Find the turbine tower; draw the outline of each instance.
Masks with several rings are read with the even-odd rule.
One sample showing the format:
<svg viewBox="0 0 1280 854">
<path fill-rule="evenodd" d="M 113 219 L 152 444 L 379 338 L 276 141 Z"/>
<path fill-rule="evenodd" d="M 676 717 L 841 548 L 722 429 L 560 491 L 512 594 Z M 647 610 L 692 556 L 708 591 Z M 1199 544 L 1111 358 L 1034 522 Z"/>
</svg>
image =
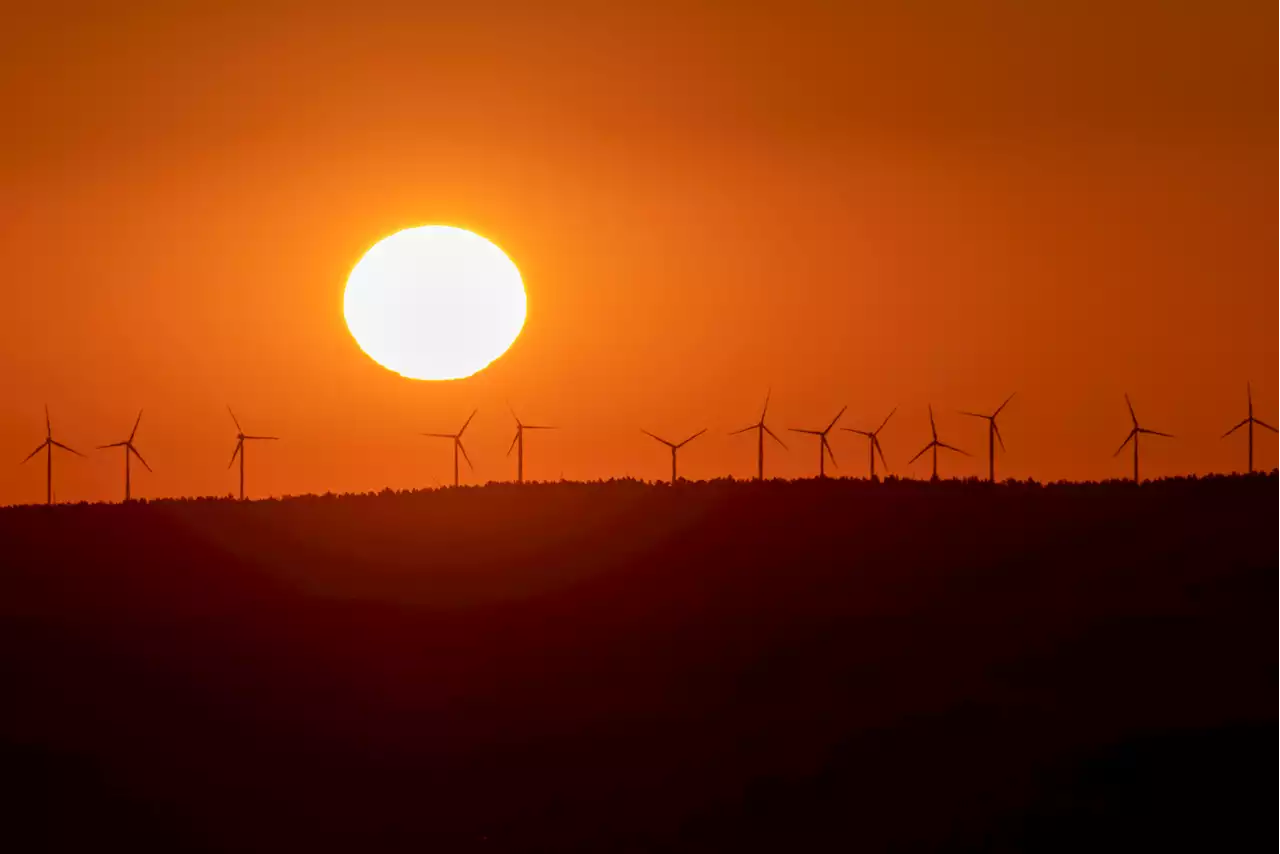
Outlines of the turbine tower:
<svg viewBox="0 0 1280 854">
<path fill-rule="evenodd" d="M 995 441 L 999 441 L 1001 452 L 1006 451 L 996 420 L 999 414 L 1015 396 L 1016 392 L 1010 395 L 991 415 L 964 411 L 960 414 L 983 419 L 988 421 L 989 482 L 995 483 L 994 470 Z"/>
<path fill-rule="evenodd" d="M 969 452 L 939 441 L 932 409 L 930 404 L 929 411 L 932 439 L 928 444 L 909 461 L 909 465 L 914 462 L 926 452 L 932 450 L 932 470 L 931 481 L 939 481 L 937 470 L 937 453 L 939 448 L 945 449 L 957 452 L 970 457 Z"/>
<path fill-rule="evenodd" d="M 1145 434 L 1174 438 L 1171 434 L 1144 428 L 1140 426 L 1127 392 L 1124 397 L 1132 419 L 1132 429 L 1122 444 L 1112 456 L 1117 456 L 1131 440 L 1133 444 L 1133 477 L 1135 484 L 1139 483 L 1139 436 Z"/>
<path fill-rule="evenodd" d="M 470 469 L 475 469 L 462 444 L 461 438 L 467 427 L 477 413 L 478 409 L 470 414 L 458 432 L 454 434 L 434 433 L 427 433 L 421 434 L 428 437 L 452 439 L 454 448 L 453 460 L 454 478 L 454 487 L 459 486 L 459 451 L 466 461 Z"/>
<path fill-rule="evenodd" d="M 99 450 L 118 447 L 124 448 L 125 470 L 125 502 L 131 501 L 131 476 L 130 469 L 131 455 L 136 456 L 145 468 L 150 472 L 152 471 L 133 443 L 141 419 L 142 411 L 140 410 L 130 435 L 126 440 L 97 447 Z"/>
<path fill-rule="evenodd" d="M 1261 426 L 1274 432 L 1278 432 L 1276 427 L 1254 417 L 1251 395 L 1251 385 L 1247 383 L 1248 416 L 1239 423 L 1222 435 L 1223 440 L 1242 427 L 1248 425 L 1248 472 L 1252 474 L 1254 470 L 1253 461 L 1253 450 L 1254 446 L 1253 433 L 1254 424 Z"/>
<path fill-rule="evenodd" d="M 51 424 L 47 404 L 45 408 L 46 416 L 46 439 L 22 461 L 24 463 L 34 457 L 42 450 L 47 450 L 47 486 L 46 495 L 47 505 L 54 504 L 52 485 L 52 470 L 53 448 L 57 447 L 83 457 L 84 455 L 70 447 L 57 441 L 52 438 Z"/>
<path fill-rule="evenodd" d="M 765 423 L 765 419 L 770 399 L 771 392 L 767 393 L 759 422 L 731 432 L 730 435 L 735 435 L 754 430 L 758 432 L 758 463 L 757 480 L 764 480 L 764 437 L 766 433 L 786 450 L 786 446 Z"/>
<path fill-rule="evenodd" d="M 517 483 L 523 483 L 523 434 L 526 429 L 536 430 L 541 429 L 557 429 L 553 426 L 539 425 L 529 425 L 523 424 L 512 408 L 511 413 L 516 423 L 516 431 L 511 445 L 508 450 L 507 455 L 511 454 L 512 449 L 517 450 Z"/>
<path fill-rule="evenodd" d="M 818 436 L 820 440 L 819 447 L 819 478 L 825 478 L 825 456 L 830 455 L 833 465 L 837 465 L 835 457 L 827 438 L 828 433 L 832 430 L 848 407 L 844 406 L 835 416 L 825 429 L 819 430 L 796 428 L 788 428 L 794 432 Z"/>
<path fill-rule="evenodd" d="M 888 468 L 879 440 L 878 435 L 896 411 L 896 406 L 874 431 L 866 431 L 853 428 L 840 428 L 843 430 L 861 435 L 869 439 L 869 458 L 870 470 L 869 479 L 876 480 L 875 463 L 876 453 L 879 453 L 886 472 Z"/>
<path fill-rule="evenodd" d="M 238 455 L 239 458 L 239 500 L 245 500 L 245 490 L 244 486 L 245 476 L 245 456 L 246 450 L 245 445 L 246 441 L 261 440 L 279 440 L 274 436 L 246 435 L 235 416 L 228 405 L 228 411 L 237 429 L 237 443 L 233 452 L 228 468 L 235 464 Z"/>
<path fill-rule="evenodd" d="M 706 432 L 706 428 L 700 430 L 679 443 L 674 443 L 660 437 L 642 428 L 641 431 L 652 438 L 671 448 L 671 463 L 672 467 L 671 482 L 674 485 L 677 481 L 677 452 L 682 447 Z"/>
</svg>

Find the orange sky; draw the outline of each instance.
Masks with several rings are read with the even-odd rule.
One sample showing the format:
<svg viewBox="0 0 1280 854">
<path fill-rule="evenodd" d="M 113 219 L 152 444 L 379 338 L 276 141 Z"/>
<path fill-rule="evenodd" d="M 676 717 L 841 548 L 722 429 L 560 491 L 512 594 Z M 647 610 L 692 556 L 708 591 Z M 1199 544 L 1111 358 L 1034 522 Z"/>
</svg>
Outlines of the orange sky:
<svg viewBox="0 0 1280 854">
<path fill-rule="evenodd" d="M 17 464 L 43 437 L 43 403 L 51 405 L 57 438 L 82 450 L 125 437 L 138 407 L 146 408 L 137 443 L 156 473 L 135 472 L 135 496 L 230 493 L 231 403 L 248 431 L 284 436 L 278 445 L 251 448 L 247 485 L 252 495 L 428 486 L 452 477 L 449 446 L 415 434 L 455 429 L 474 406 L 481 409 L 467 439 L 479 481 L 514 477 L 508 397 L 525 419 L 567 428 L 528 438 L 530 478 L 665 477 L 670 457 L 638 428 L 675 436 L 711 429 L 681 454 L 681 474 L 697 478 L 753 472 L 753 439 L 724 433 L 753 421 L 767 386 L 774 387 L 773 428 L 820 426 L 847 402 L 845 425 L 867 427 L 900 406 L 882 438 L 892 471 L 927 477 L 927 462 L 905 463 L 929 439 L 925 402 L 933 401 L 943 438 L 976 454 L 943 461 L 944 475 L 983 472 L 984 424 L 955 414 L 1020 392 L 1001 423 L 1010 450 L 999 471 L 1044 479 L 1125 476 L 1130 462 L 1111 455 L 1130 427 L 1121 394 L 1129 390 L 1145 423 L 1179 437 L 1144 444 L 1144 475 L 1221 471 L 1243 466 L 1244 440 L 1217 438 L 1244 415 L 1244 381 L 1252 379 L 1260 418 L 1277 421 L 1276 6 L 1214 3 L 937 4 L 934 12 L 849 12 L 847 3 L 646 3 L 641 11 L 508 1 L 425 11 L 426 3 L 294 4 L 25 4 L 1 29 L 0 244 L 5 260 L 0 426 L 0 504 L 43 500 L 43 466 Z M 366 248 L 387 233 L 428 222 L 470 227 L 498 243 L 524 272 L 530 317 L 515 347 L 480 376 L 453 383 L 414 383 L 383 370 L 359 352 L 340 315 L 344 278 Z M 59 500 L 118 498 L 123 486 L 118 452 L 57 460 Z M 771 473 L 812 475 L 817 452 L 807 437 L 783 434 L 792 452 L 769 452 Z M 834 437 L 841 473 L 863 474 L 866 446 L 849 433 Z M 1258 466 L 1277 465 L 1277 437 L 1258 434 Z"/>
</svg>

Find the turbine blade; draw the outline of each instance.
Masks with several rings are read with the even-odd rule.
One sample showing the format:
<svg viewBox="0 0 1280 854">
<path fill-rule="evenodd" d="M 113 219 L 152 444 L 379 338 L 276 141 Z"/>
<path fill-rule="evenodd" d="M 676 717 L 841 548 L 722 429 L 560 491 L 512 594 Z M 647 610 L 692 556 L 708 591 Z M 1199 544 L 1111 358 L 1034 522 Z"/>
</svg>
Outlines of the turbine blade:
<svg viewBox="0 0 1280 854">
<path fill-rule="evenodd" d="M 49 444 L 49 440 L 44 441 L 24 459 L 22 463 L 28 461 L 35 456 Z"/>
<path fill-rule="evenodd" d="M 46 418 L 46 426 L 47 438 L 51 438 L 51 421 L 48 408 L 47 403 L 44 406 Z"/>
<path fill-rule="evenodd" d="M 847 405 L 842 408 L 832 420 L 824 431 L 821 432 L 824 434 L 830 431 L 840 419 L 847 409 Z"/>
<path fill-rule="evenodd" d="M 1276 427 L 1273 426 L 1268 423 L 1258 419 L 1254 419 L 1255 423 L 1273 432 L 1279 432 Z"/>
<path fill-rule="evenodd" d="M 832 448 L 825 435 L 823 435 L 821 440 L 823 448 L 830 458 L 832 465 L 838 467 L 838 464 Z"/>
<path fill-rule="evenodd" d="M 927 445 L 920 451 L 914 456 L 910 459 L 908 464 L 912 464 L 918 459 L 925 453 L 931 449 L 937 443 L 932 442 Z"/>
<path fill-rule="evenodd" d="M 479 409 L 475 409 L 468 417 L 456 435 L 459 437 L 464 433 L 467 427 L 471 422 L 474 417 L 477 413 Z"/>
<path fill-rule="evenodd" d="M 118 442 L 105 445 L 101 446 L 96 446 L 96 449 L 106 449 L 123 446 L 127 446 L 129 442 L 126 441 L 122 442 Z"/>
<path fill-rule="evenodd" d="M 1121 451 L 1123 451 L 1129 442 L 1134 439 L 1138 432 L 1138 428 L 1134 427 L 1121 445 L 1113 455 L 1114 456 L 1118 456 Z"/>
<path fill-rule="evenodd" d="M 135 438 L 137 430 L 139 425 L 143 410 L 140 410 L 134 424 L 133 428 L 129 437 L 130 443 Z"/>
<path fill-rule="evenodd" d="M 241 453 L 243 444 L 243 439 L 238 440 L 228 465 L 229 470 L 237 458 L 237 455 Z"/>
<path fill-rule="evenodd" d="M 937 438 L 937 434 L 935 421 L 931 406 L 929 403 L 928 409 L 931 427 L 931 431 L 935 442 Z"/>
<path fill-rule="evenodd" d="M 992 428 L 999 443 L 1002 451 L 1006 451 L 1005 445 L 1000 431 L 998 425 L 993 417 L 991 421 Z"/>
<path fill-rule="evenodd" d="M 522 424 L 521 427 L 526 430 L 548 429 L 559 429 L 556 425 L 526 425 Z"/>
<path fill-rule="evenodd" d="M 227 408 L 230 415 L 236 427 L 238 432 L 243 433 L 243 430 L 236 417 L 231 409 L 228 404 Z"/>
<path fill-rule="evenodd" d="M 788 449 L 784 442 L 769 428 L 762 424 L 761 426 L 764 431 L 771 437 L 781 446 L 785 449 Z"/>
<path fill-rule="evenodd" d="M 422 436 L 429 437 L 443 438 L 456 439 L 458 435 L 454 434 L 428 433 L 423 433 Z"/>
<path fill-rule="evenodd" d="M 519 425 L 507 452 L 506 453 L 507 456 L 510 456 L 511 452 L 515 448 L 516 444 L 520 437 L 520 430 Z"/>
<path fill-rule="evenodd" d="M 508 408 L 512 415 L 518 426 L 522 426 L 520 420 L 514 410 L 509 401 L 508 402 Z"/>
<path fill-rule="evenodd" d="M 896 412 L 897 407 L 895 406 L 893 410 L 889 413 L 881 424 L 873 432 L 877 434 L 880 432 Z"/>
<path fill-rule="evenodd" d="M 760 421 L 761 425 L 764 422 L 771 396 L 771 388 L 768 389 L 762 410 Z"/>
<path fill-rule="evenodd" d="M 862 430 L 854 428 L 840 428 L 842 431 L 849 432 L 869 437 L 875 435 L 871 432 Z"/>
<path fill-rule="evenodd" d="M 1237 430 L 1249 423 L 1250 419 L 1246 418 L 1224 433 L 1221 438 L 1225 439 Z M 1261 421 L 1256 423 L 1262 423 Z"/>
<path fill-rule="evenodd" d="M 755 424 L 736 430 L 730 432 L 729 435 L 735 435 L 743 433 L 752 430 L 761 429 L 763 425 L 759 424 Z"/>
<path fill-rule="evenodd" d="M 813 435 L 822 435 L 822 431 L 816 430 L 807 429 L 799 428 L 787 428 L 791 431 L 801 433 Z"/>
<path fill-rule="evenodd" d="M 243 438 L 247 440 L 279 440 L 279 437 L 271 436 L 245 435 Z"/>
<path fill-rule="evenodd" d="M 1143 428 L 1138 428 L 1138 432 L 1146 434 L 1161 436 L 1161 437 L 1174 438 L 1173 434 L 1169 434 L 1164 432 Z"/>
<path fill-rule="evenodd" d="M 1124 396 L 1125 398 L 1126 404 L 1130 413 L 1132 421 L 1135 427 L 1138 425 L 1137 419 L 1129 397 L 1126 391 Z"/>
<path fill-rule="evenodd" d="M 641 432 L 660 442 L 661 443 L 670 447 L 676 447 L 674 444 L 642 428 L 641 427 Z"/>
<path fill-rule="evenodd" d="M 460 438 L 456 438 L 455 441 L 459 450 L 460 450 L 470 469 L 474 470 L 474 467 L 466 451 L 465 447 L 462 443 Z"/>
<path fill-rule="evenodd" d="M 62 449 L 83 457 L 86 456 L 85 455 L 70 447 L 55 440 L 50 439 L 50 444 L 54 445 Z"/>
<path fill-rule="evenodd" d="M 968 452 L 964 450 L 954 446 L 944 443 L 938 442 L 938 447 L 950 450 L 956 452 L 963 454 L 961 455 L 972 456 Z"/>
<path fill-rule="evenodd" d="M 880 443 L 877 437 L 873 435 L 872 438 L 873 447 L 879 454 L 886 472 L 888 472 L 889 468 Z"/>
<path fill-rule="evenodd" d="M 1005 408 L 1012 399 L 1016 396 L 1017 392 L 1014 392 L 1003 402 L 991 416 L 993 419 L 999 415 L 1001 411 Z"/>
<path fill-rule="evenodd" d="M 707 428 L 703 428 L 703 429 L 690 436 L 683 441 L 676 445 L 677 448 L 682 447 L 695 439 L 701 435 L 706 432 Z"/>
<path fill-rule="evenodd" d="M 959 413 L 967 416 L 985 419 L 991 419 L 993 416 L 984 415 L 982 414 L 965 411 L 958 411 Z"/>
<path fill-rule="evenodd" d="M 137 449 L 130 443 L 126 446 L 128 454 L 130 452 L 134 454 L 148 471 L 152 472 L 151 468 Z"/>
</svg>

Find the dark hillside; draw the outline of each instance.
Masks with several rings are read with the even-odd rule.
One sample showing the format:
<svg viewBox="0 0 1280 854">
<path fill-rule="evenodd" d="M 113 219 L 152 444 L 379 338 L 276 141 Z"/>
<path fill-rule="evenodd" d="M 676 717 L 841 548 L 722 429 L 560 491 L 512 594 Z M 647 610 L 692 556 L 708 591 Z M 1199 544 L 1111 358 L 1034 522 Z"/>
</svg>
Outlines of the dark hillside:
<svg viewBox="0 0 1280 854">
<path fill-rule="evenodd" d="M 1170 844 L 1236 851 L 1269 833 L 1277 709 L 1277 477 L 1263 476 L 1055 486 L 863 481 L 551 484 L 239 503 L 212 500 L 0 509 L 0 679 L 0 768 L 6 793 L 0 815 L 18 850 L 417 851 L 1157 850 Z"/>
</svg>

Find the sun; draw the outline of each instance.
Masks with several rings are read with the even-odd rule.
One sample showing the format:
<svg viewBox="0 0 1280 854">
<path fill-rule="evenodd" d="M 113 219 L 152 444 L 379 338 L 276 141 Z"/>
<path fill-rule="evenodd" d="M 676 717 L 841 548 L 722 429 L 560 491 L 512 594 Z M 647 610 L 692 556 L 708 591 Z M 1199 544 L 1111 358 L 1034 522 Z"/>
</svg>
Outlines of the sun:
<svg viewBox="0 0 1280 854">
<path fill-rule="evenodd" d="M 526 316 L 526 294 L 518 268 L 494 243 L 470 231 L 449 226 L 433 225 L 402 230 L 378 242 L 360 259 L 349 276 L 344 293 L 344 315 L 349 330 L 363 351 L 380 365 L 403 376 L 421 380 L 449 380 L 465 378 L 479 372 L 505 353 L 522 331 Z"/>
</svg>

